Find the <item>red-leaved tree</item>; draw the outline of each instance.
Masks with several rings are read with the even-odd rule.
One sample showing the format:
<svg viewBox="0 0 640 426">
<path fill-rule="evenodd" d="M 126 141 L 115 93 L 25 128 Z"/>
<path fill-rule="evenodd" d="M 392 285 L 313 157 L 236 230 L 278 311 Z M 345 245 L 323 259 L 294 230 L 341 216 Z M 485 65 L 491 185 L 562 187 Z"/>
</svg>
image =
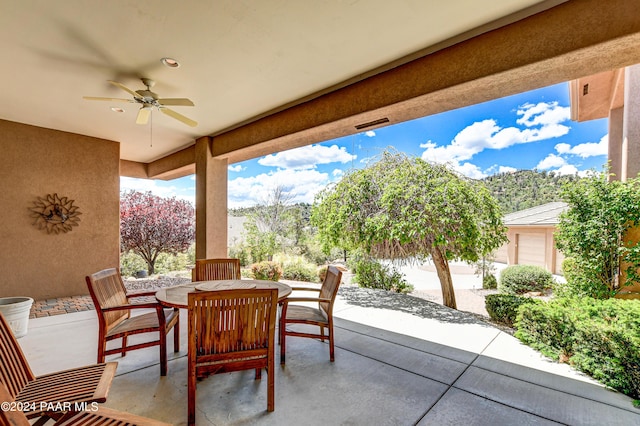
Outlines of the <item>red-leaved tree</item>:
<svg viewBox="0 0 640 426">
<path fill-rule="evenodd" d="M 155 263 L 160 253 L 176 254 L 187 250 L 195 239 L 195 209 L 189 202 L 173 198 L 164 198 L 154 195 L 150 192 L 145 193 L 134 191 L 130 191 L 121 195 L 120 208 L 121 251 L 125 252 L 130 250 L 139 255 L 145 260 L 148 266 L 148 273 L 153 274 L 155 270 Z"/>
</svg>

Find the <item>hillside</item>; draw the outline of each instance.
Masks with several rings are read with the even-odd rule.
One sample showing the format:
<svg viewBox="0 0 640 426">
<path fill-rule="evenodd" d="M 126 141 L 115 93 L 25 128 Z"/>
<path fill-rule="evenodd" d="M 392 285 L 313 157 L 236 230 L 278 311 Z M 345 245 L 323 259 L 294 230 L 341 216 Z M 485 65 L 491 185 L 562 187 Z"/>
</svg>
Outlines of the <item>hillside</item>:
<svg viewBox="0 0 640 426">
<path fill-rule="evenodd" d="M 497 199 L 505 214 L 533 207 L 555 201 L 562 201 L 560 195 L 562 184 L 580 179 L 574 175 L 559 175 L 552 172 L 529 170 L 521 170 L 516 172 L 495 174 L 482 180 L 493 196 Z M 265 209 L 264 205 L 244 208 L 229 209 L 229 216 L 242 217 L 255 215 L 258 210 Z M 300 203 L 293 205 L 300 210 L 303 221 L 308 222 L 311 208 L 311 204 Z"/>
<path fill-rule="evenodd" d="M 572 175 L 558 175 L 552 172 L 529 170 L 521 170 L 513 173 L 502 173 L 487 177 L 483 181 L 493 196 L 497 199 L 505 214 L 533 207 L 555 201 L 562 201 L 560 194 L 563 183 L 576 181 L 579 177 Z"/>
</svg>

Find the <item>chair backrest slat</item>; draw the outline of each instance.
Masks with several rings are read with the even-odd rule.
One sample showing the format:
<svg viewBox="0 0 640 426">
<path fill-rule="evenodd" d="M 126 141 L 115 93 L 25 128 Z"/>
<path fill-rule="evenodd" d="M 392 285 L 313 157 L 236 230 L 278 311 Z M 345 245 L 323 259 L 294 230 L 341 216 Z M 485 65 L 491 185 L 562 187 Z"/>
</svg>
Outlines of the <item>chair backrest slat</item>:
<svg viewBox="0 0 640 426">
<path fill-rule="evenodd" d="M 275 333 L 275 319 L 277 307 L 278 289 L 244 289 L 207 292 L 189 293 L 190 344 L 194 344 L 196 356 L 228 353 L 254 350 L 267 349 Z"/>
<path fill-rule="evenodd" d="M 326 274 L 320 292 L 319 297 L 329 299 L 332 301 L 330 302 L 320 302 L 319 304 L 321 309 L 328 315 L 331 313 L 332 306 L 337 294 L 338 289 L 340 284 L 342 273 L 339 269 L 334 266 L 328 266 Z"/>
<path fill-rule="evenodd" d="M 109 329 L 121 322 L 123 320 L 129 317 L 131 311 L 125 310 L 126 311 L 103 312 L 101 309 L 128 304 L 125 287 L 119 272 L 114 268 L 110 268 L 98 272 L 91 275 L 86 278 L 87 284 L 100 321 L 104 321 L 105 328 Z"/>
<path fill-rule="evenodd" d="M 31 426 L 25 414 L 21 411 L 16 409 L 11 409 L 15 407 L 11 407 L 8 409 L 0 409 L 0 424 L 4 425 L 19 426 Z M 8 403 L 14 402 L 15 398 L 3 383 L 0 383 L 0 404 L 4 407 Z"/>
<path fill-rule="evenodd" d="M 193 281 L 220 280 L 237 279 L 241 279 L 240 264 L 239 259 L 228 258 L 224 258 L 220 259 L 200 259 L 196 260 L 195 267 L 193 271 Z"/>
<path fill-rule="evenodd" d="M 26 359 L 7 321 L 0 312 L 0 381 L 6 388 L 11 398 L 13 398 L 31 381 L 36 378 L 30 368 Z"/>
</svg>

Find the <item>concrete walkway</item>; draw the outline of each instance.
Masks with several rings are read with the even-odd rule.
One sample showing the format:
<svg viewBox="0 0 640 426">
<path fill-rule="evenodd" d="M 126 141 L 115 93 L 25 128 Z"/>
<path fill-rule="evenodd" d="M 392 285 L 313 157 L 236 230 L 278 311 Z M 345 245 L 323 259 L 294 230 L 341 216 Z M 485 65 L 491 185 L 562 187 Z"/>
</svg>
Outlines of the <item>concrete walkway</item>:
<svg viewBox="0 0 640 426">
<path fill-rule="evenodd" d="M 254 424 L 269 425 L 500 425 L 553 424 L 586 425 L 623 425 L 640 424 L 640 410 L 634 408 L 629 398 L 606 389 L 567 366 L 547 360 L 509 335 L 469 315 L 414 297 L 344 286 L 336 305 L 336 362 L 329 363 L 327 344 L 311 339 L 292 338 L 288 341 L 287 365 L 276 369 L 276 410 L 272 413 L 266 413 L 266 380 L 255 382 L 251 371 L 212 376 L 198 383 L 197 400 L 197 425 Z M 186 316 L 182 313 L 181 352 L 171 355 L 168 375 L 162 379 L 159 374 L 157 347 L 131 352 L 124 358 L 113 356 L 108 359 L 120 362 L 106 405 L 179 425 L 186 421 Z M 95 311 L 84 312 L 30 320 L 28 335 L 19 340 L 36 374 L 93 363 L 96 355 L 97 323 Z"/>
</svg>

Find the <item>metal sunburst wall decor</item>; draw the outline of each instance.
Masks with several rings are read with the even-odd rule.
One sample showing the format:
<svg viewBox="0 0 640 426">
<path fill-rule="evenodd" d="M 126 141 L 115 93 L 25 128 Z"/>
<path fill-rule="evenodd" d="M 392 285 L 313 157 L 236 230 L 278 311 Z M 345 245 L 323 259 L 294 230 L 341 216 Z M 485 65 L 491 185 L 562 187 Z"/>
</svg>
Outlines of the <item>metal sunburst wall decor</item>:
<svg viewBox="0 0 640 426">
<path fill-rule="evenodd" d="M 33 225 L 41 230 L 45 230 L 49 234 L 53 233 L 58 234 L 61 232 L 65 233 L 72 230 L 72 227 L 78 226 L 80 220 L 78 216 L 82 213 L 78 212 L 78 207 L 73 205 L 74 201 L 64 197 L 60 198 L 56 193 L 49 194 L 44 197 L 38 197 L 37 201 L 34 201 L 34 206 L 30 208 L 31 215 L 35 220 Z"/>
</svg>

